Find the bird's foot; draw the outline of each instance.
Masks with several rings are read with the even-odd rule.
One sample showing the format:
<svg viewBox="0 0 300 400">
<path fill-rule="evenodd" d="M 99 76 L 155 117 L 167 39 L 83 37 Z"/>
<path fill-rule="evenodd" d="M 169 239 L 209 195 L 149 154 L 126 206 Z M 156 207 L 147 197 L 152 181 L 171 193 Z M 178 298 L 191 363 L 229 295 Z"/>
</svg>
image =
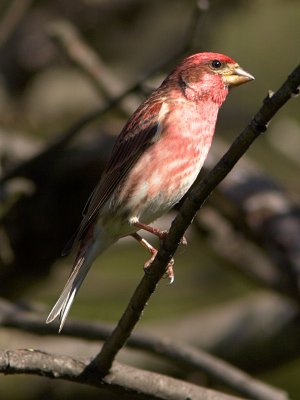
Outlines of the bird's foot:
<svg viewBox="0 0 300 400">
<path fill-rule="evenodd" d="M 169 263 L 166 269 L 165 277 L 169 279 L 169 284 L 172 284 L 174 282 L 175 278 L 174 269 L 173 270 L 174 264 L 174 259 L 172 258 Z"/>
<path fill-rule="evenodd" d="M 135 238 L 138 242 L 150 252 L 151 256 L 151 257 L 144 265 L 144 271 L 147 275 L 148 274 L 150 273 L 149 268 L 154 260 L 157 254 L 158 250 L 155 248 L 143 238 L 139 235 L 137 233 L 133 233 L 131 236 Z M 174 281 L 174 273 L 173 269 L 174 263 L 174 259 L 172 258 L 167 266 L 165 275 L 169 278 L 169 282 L 171 285 Z M 182 244 L 186 245 L 186 241 L 184 237 L 183 236 L 182 240 Z M 162 231 L 166 234 L 169 233 L 166 231 Z M 183 242 L 184 239 L 185 242 Z"/>
<path fill-rule="evenodd" d="M 181 240 L 180 241 L 180 245 L 187 246 L 188 244 L 187 240 L 185 236 L 182 236 Z"/>
<path fill-rule="evenodd" d="M 174 259 L 172 258 L 168 264 L 166 270 L 164 277 L 168 278 L 169 280 L 169 284 L 172 284 L 174 281 L 175 277 L 173 268 L 174 264 Z M 147 275 L 148 274 L 150 273 L 149 269 L 156 256 L 157 252 L 156 248 L 155 250 L 154 248 L 152 249 L 156 251 L 155 252 L 153 251 L 151 258 L 144 264 L 144 271 Z"/>
</svg>

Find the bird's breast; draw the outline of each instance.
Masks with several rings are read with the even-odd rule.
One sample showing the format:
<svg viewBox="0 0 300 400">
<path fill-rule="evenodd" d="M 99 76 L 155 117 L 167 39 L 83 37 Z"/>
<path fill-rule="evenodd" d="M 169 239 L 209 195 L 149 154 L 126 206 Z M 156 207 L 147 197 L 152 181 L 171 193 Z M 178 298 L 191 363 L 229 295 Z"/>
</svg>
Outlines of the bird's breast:
<svg viewBox="0 0 300 400">
<path fill-rule="evenodd" d="M 208 114 L 200 113 L 195 106 L 183 112 L 180 108 L 173 111 L 162 123 L 161 135 L 159 139 L 144 152 L 130 172 L 120 194 L 123 203 L 131 215 L 138 218 L 143 222 L 148 223 L 154 220 L 174 206 L 184 195 L 195 180 L 204 162 L 210 147 L 214 131 L 217 109 L 215 114 L 210 110 L 211 119 Z"/>
</svg>

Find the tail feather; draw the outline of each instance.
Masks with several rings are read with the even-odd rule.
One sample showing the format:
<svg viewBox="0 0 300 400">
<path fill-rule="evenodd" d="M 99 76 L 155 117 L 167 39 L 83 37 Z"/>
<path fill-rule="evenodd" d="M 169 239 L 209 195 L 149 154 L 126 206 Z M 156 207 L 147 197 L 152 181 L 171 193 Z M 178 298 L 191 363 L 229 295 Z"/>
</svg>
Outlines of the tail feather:
<svg viewBox="0 0 300 400">
<path fill-rule="evenodd" d="M 90 243 L 89 238 L 87 238 L 86 244 L 84 238 L 81 244 L 81 246 L 72 271 L 64 288 L 58 300 L 47 317 L 46 323 L 50 323 L 58 317 L 60 321 L 59 332 L 61 332 L 75 297 L 89 270 L 94 260 L 98 254 L 106 249 L 111 243 L 103 240 L 98 239 Z"/>
<path fill-rule="evenodd" d="M 59 332 L 61 332 L 70 309 L 76 295 L 91 266 L 92 261 L 88 265 L 85 261 L 87 260 L 82 256 L 76 263 L 70 276 L 58 300 L 55 304 L 47 318 L 46 323 L 50 323 L 59 317 L 60 323 Z"/>
</svg>

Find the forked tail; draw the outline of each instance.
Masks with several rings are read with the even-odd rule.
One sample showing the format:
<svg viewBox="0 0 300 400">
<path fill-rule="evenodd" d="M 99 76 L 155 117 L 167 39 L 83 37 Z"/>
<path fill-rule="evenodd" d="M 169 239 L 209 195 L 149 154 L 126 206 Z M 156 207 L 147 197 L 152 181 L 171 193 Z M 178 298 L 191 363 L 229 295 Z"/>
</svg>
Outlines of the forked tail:
<svg viewBox="0 0 300 400">
<path fill-rule="evenodd" d="M 107 248 L 110 243 L 106 243 L 99 238 L 91 243 L 84 243 L 82 242 L 72 271 L 64 288 L 59 298 L 47 318 L 46 323 L 50 323 L 58 317 L 60 320 L 59 332 L 61 332 L 70 309 L 76 295 L 90 268 L 96 256 Z"/>
</svg>

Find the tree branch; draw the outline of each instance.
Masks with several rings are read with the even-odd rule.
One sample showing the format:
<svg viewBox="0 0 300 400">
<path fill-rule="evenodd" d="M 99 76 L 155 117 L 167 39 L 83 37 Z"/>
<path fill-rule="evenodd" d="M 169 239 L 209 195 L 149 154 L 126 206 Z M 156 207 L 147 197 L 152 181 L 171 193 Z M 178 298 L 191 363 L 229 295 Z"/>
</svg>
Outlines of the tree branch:
<svg viewBox="0 0 300 400">
<path fill-rule="evenodd" d="M 90 123 L 121 103 L 127 96 L 141 88 L 144 82 L 154 74 L 168 65 L 188 50 L 201 20 L 201 16 L 208 10 L 198 2 L 195 9 L 191 22 L 188 27 L 182 46 L 172 54 L 168 56 L 157 65 L 151 68 L 147 71 L 135 82 L 126 89 L 122 90 L 121 85 L 114 85 L 115 89 L 112 91 L 111 86 L 105 84 L 106 74 L 107 68 L 103 65 L 98 55 L 80 37 L 75 27 L 64 22 L 53 24 L 49 30 L 66 52 L 70 58 L 93 82 L 97 81 L 97 87 L 108 100 L 104 106 L 87 114 L 77 121 L 63 133 L 57 134 L 54 140 L 46 145 L 44 149 L 35 156 L 21 163 L 10 170 L 4 172 L 0 178 L 0 185 L 17 176 L 30 177 L 31 172 L 38 168 L 39 163 L 47 159 L 68 145 L 80 131 Z M 83 59 L 82 54 L 78 54 L 78 45 L 79 47 L 79 53 L 83 53 L 90 61 L 90 63 Z M 118 89 L 119 95 L 115 94 L 116 90 L 116 86 L 120 86 Z M 118 79 L 114 78 L 115 82 Z"/>
<path fill-rule="evenodd" d="M 130 338 L 128 342 L 128 346 L 136 349 L 147 351 L 153 354 L 161 356 L 170 361 L 191 369 L 198 369 L 204 372 L 210 377 L 234 390 L 242 395 L 255 399 L 266 400 L 282 400 L 287 399 L 287 395 L 282 391 L 253 378 L 244 372 L 224 361 L 192 346 L 173 340 L 169 338 L 142 333 L 134 333 Z M 57 335 L 57 326 L 54 324 L 50 325 L 46 325 L 43 318 L 31 313 L 22 310 L 14 304 L 1 300 L 0 303 L 0 322 L 1 326 L 14 327 L 33 333 L 46 335 L 50 334 Z M 109 337 L 112 331 L 112 326 L 107 324 L 101 324 L 78 322 L 69 320 L 61 335 L 96 340 L 104 340 Z"/>
<path fill-rule="evenodd" d="M 2 18 L 0 22 L 0 47 L 3 46 L 15 30 L 18 25 L 32 4 L 34 0 L 24 0 L 21 2 L 18 0 L 14 0 L 9 5 L 6 12 Z"/>
<path fill-rule="evenodd" d="M 281 87 L 272 96 L 268 95 L 265 99 L 262 106 L 244 130 L 235 140 L 226 153 L 208 175 L 193 187 L 188 193 L 186 199 L 180 208 L 177 216 L 171 226 L 169 233 L 159 248 L 157 255 L 149 269 L 149 273 L 144 275 L 141 281 L 137 287 L 129 303 L 111 336 L 105 342 L 100 352 L 95 358 L 92 363 L 93 367 L 105 375 L 110 369 L 117 353 L 126 342 L 136 324 L 140 318 L 145 307 L 155 289 L 157 284 L 164 274 L 167 266 L 177 249 L 182 237 L 194 218 L 197 212 L 214 189 L 230 171 L 258 136 L 267 129 L 267 126 L 271 119 L 286 102 L 291 98 L 293 94 L 298 93 L 298 88 L 300 84 L 300 65 L 298 65 Z"/>
<path fill-rule="evenodd" d="M 84 41 L 76 27 L 68 21 L 61 20 L 50 24 L 48 31 L 50 36 L 74 64 L 79 68 L 83 75 L 89 78 L 94 88 L 108 100 L 111 100 L 119 94 L 123 89 L 121 84 L 110 71 L 102 61 L 99 55 Z"/>
<path fill-rule="evenodd" d="M 208 311 L 194 311 L 174 320 L 162 321 L 158 324 L 147 325 L 147 334 L 137 330 L 130 336 L 126 346 L 140 350 L 146 350 L 147 346 L 143 347 L 148 337 L 149 332 L 160 332 L 160 339 L 172 337 L 171 343 L 177 343 L 177 340 L 184 341 L 194 347 L 204 349 L 249 371 L 260 372 L 280 365 L 293 359 L 300 354 L 300 344 L 298 339 L 300 332 L 298 306 L 294 303 L 269 291 L 265 292 L 255 291 L 253 294 L 212 308 Z M 27 312 L 19 306 L 2 300 L 0 304 L 0 326 L 14 328 L 43 336 L 49 334 L 57 336 L 58 325 L 44 325 L 44 319 L 35 314 Z M 93 341 L 105 340 L 111 333 L 113 328 L 111 324 L 87 321 L 78 321 L 69 319 L 61 335 Z M 140 361 L 144 364 L 145 360 L 142 354 L 139 355 Z M 156 348 L 154 345 L 152 350 L 147 351 L 156 354 Z M 245 330 L 245 321 L 248 321 L 249 329 Z M 77 352 L 77 348 L 75 343 L 75 355 Z M 154 344 L 156 336 L 149 335 L 154 338 Z M 240 339 L 236 341 L 237 335 Z M 241 336 L 241 331 L 245 333 Z"/>
<path fill-rule="evenodd" d="M 139 395 L 139 398 L 147 399 L 174 400 L 185 400 L 189 398 L 197 400 L 236 400 L 238 398 L 218 392 L 155 373 L 142 370 L 116 363 L 109 373 L 104 378 L 100 378 L 98 374 L 90 374 L 89 367 L 89 360 L 83 359 L 77 360 L 68 356 L 55 355 L 36 350 L 27 349 L 21 350 L 4 350 L 0 351 L 0 372 L 6 374 L 29 374 L 43 376 L 54 379 L 61 379 L 86 384 L 117 393 Z"/>
</svg>

